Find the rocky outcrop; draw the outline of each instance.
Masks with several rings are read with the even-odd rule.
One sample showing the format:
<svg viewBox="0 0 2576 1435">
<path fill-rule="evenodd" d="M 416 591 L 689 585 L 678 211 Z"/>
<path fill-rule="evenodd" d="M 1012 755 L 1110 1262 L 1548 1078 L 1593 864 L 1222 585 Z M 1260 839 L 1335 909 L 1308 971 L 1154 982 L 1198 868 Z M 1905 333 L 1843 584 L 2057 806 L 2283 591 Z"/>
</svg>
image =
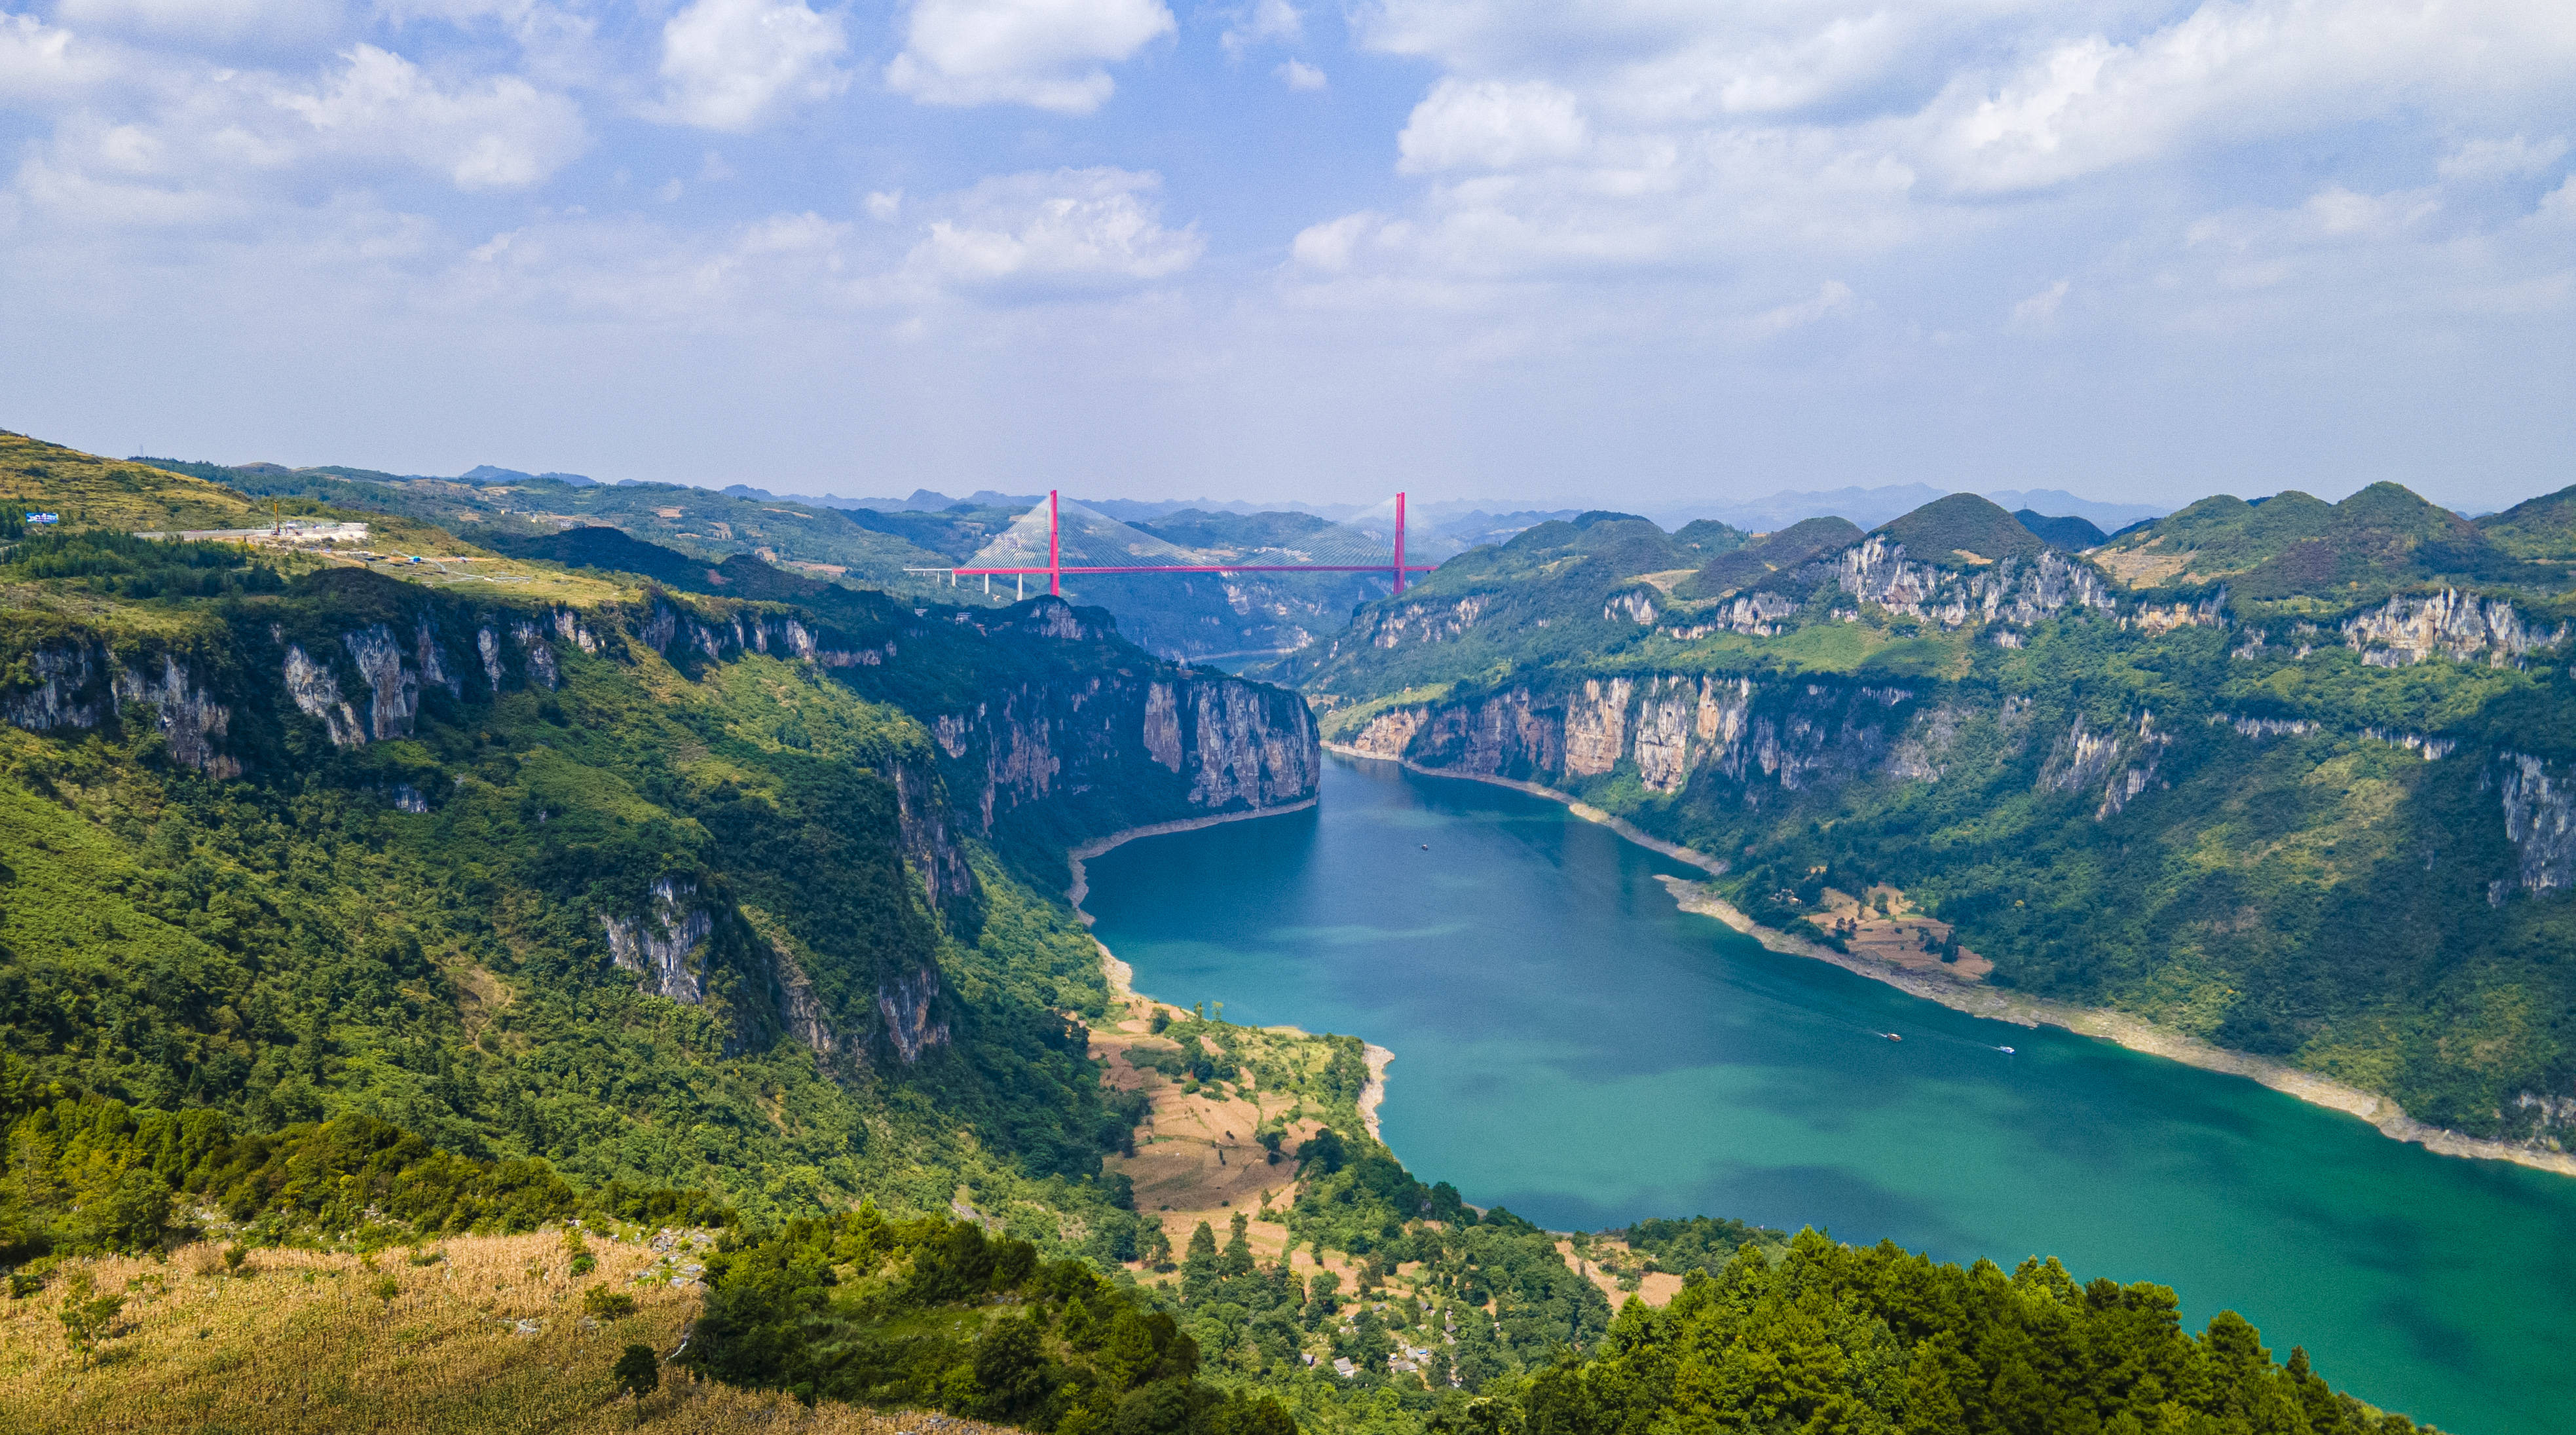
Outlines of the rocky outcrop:
<svg viewBox="0 0 2576 1435">
<path fill-rule="evenodd" d="M 1800 603 L 1781 594 L 1765 591 L 1737 597 L 1699 615 L 1704 621 L 1666 626 L 1658 630 L 1661 635 L 1684 641 L 1696 640 L 1720 632 L 1732 632 L 1750 636 L 1775 636 L 1786 629 L 1786 621 L 1800 610 Z"/>
<path fill-rule="evenodd" d="M 714 931 L 712 909 L 700 902 L 694 881 L 666 876 L 652 884 L 646 909 L 639 917 L 605 913 L 600 917 L 614 961 L 622 968 L 637 974 L 643 991 L 693 1005 L 702 1001 L 704 990 L 698 951 Z"/>
<path fill-rule="evenodd" d="M 2214 714 L 2209 720 L 2212 725 L 2228 727 L 2240 735 L 2257 741 L 2286 736 L 2301 736 L 2321 730 L 2321 725 L 2311 720 L 2266 718 L 2224 714 Z"/>
<path fill-rule="evenodd" d="M 154 720 L 174 760 L 214 777 L 228 779 L 243 775 L 244 763 L 220 750 L 219 743 L 228 733 L 232 716 L 229 706 L 215 702 L 204 687 L 192 682 L 188 669 L 174 655 L 161 656 L 157 678 L 134 666 L 123 667 L 111 686 L 119 703 L 141 703 L 154 708 Z"/>
<path fill-rule="evenodd" d="M 1603 613 L 1603 621 L 1612 621 L 1623 617 L 1632 622 L 1645 625 L 1653 625 L 1658 613 L 1654 591 L 1650 588 L 1634 588 L 1612 594 L 1606 602 Z"/>
<path fill-rule="evenodd" d="M 94 729 L 112 708 L 113 696 L 99 680 L 105 659 L 91 644 L 39 647 L 25 659 L 32 681 L 0 702 L 0 716 L 15 726 L 34 731 L 50 731 L 62 728 Z"/>
<path fill-rule="evenodd" d="M 558 689 L 561 681 L 559 665 L 542 629 L 534 621 L 520 620 L 512 625 L 512 636 L 523 656 L 530 681 L 550 691 Z"/>
<path fill-rule="evenodd" d="M 284 657 L 283 678 L 288 695 L 299 711 L 324 723 L 330 741 L 336 748 L 360 745 L 367 741 L 366 730 L 352 706 L 343 698 L 338 682 L 327 666 L 314 661 L 298 644 L 289 644 Z"/>
<path fill-rule="evenodd" d="M 77 642 L 40 647 L 26 657 L 26 671 L 33 681 L 0 701 L 0 719 L 30 731 L 93 730 L 114 716 L 122 705 L 140 704 L 153 709 L 153 721 L 174 761 L 219 778 L 239 777 L 245 770 L 243 762 L 220 749 L 232 721 L 232 710 L 191 677 L 189 665 L 168 652 L 113 668 L 103 646 Z"/>
<path fill-rule="evenodd" d="M 383 622 L 339 635 L 356 677 L 369 693 L 363 716 L 325 659 L 313 656 L 298 643 L 287 644 L 281 672 L 287 692 L 299 712 L 322 722 L 334 747 L 351 747 L 414 735 L 424 688 L 436 685 L 461 698 L 463 679 L 448 672 L 434 621 L 424 612 L 415 625 L 408 646 Z M 497 643 L 488 627 L 477 635 L 486 673 L 498 690 Z M 531 671 L 539 665 L 531 655 Z"/>
<path fill-rule="evenodd" d="M 1473 594 L 1451 601 L 1415 601 L 1389 605 L 1374 605 L 1354 617 L 1352 629 L 1334 640 L 1332 651 L 1337 652 L 1347 643 L 1361 643 L 1385 650 L 1409 645 L 1455 641 L 1478 622 L 1491 604 L 1487 595 Z"/>
<path fill-rule="evenodd" d="M 2516 887 L 2536 894 L 2565 889 L 2576 883 L 2576 791 L 2564 775 L 2553 775 L 2542 758 L 2508 752 L 2501 756 L 2500 790 L 2507 835 L 2518 855 L 2515 874 L 2490 885 L 2490 902 L 2499 902 Z"/>
<path fill-rule="evenodd" d="M 1404 758 L 1414 738 L 1428 718 L 1428 709 L 1416 707 L 1402 707 L 1375 714 L 1356 732 L 1348 736 L 1348 745 L 1364 755 L 1392 760 Z"/>
<path fill-rule="evenodd" d="M 1351 746 L 1370 755 L 1406 758 L 1428 768 L 1527 781 L 1598 777 L 1632 761 L 1644 786 L 1659 793 L 1677 793 L 1704 772 L 1743 794 L 1764 786 L 1794 791 L 1822 774 L 1858 775 L 1882 764 L 1914 694 L 1901 688 L 1814 683 L 1759 685 L 1748 677 L 1664 675 L 1585 680 L 1554 699 L 1524 685 L 1465 700 L 1392 709 L 1375 715 L 1351 738 Z"/>
<path fill-rule="evenodd" d="M 2458 739 L 2428 735 L 2415 732 L 2365 727 L 2362 731 L 2365 738 L 2414 750 L 2427 761 L 2434 761 L 2446 757 L 2459 747 Z"/>
<path fill-rule="evenodd" d="M 1172 807 L 1187 813 L 1279 806 L 1311 797 L 1320 779 L 1320 748 L 1311 714 L 1295 694 L 1219 674 L 1195 672 L 1185 677 L 1138 680 L 1089 677 L 1078 682 L 1023 683 L 931 722 L 951 797 L 972 832 L 990 834 L 1017 809 L 1061 798 L 1076 798 L 1114 783 L 1134 795 L 1145 792 L 1137 776 L 1158 770 L 1175 780 Z"/>
<path fill-rule="evenodd" d="M 918 1062 L 925 1053 L 949 1042 L 949 1026 L 935 1016 L 935 1007 L 941 990 L 937 969 L 927 966 L 877 988 L 877 1005 L 884 1022 L 884 1033 L 896 1056 L 907 1066 Z"/>
<path fill-rule="evenodd" d="M 2576 1096 L 2560 1097 L 2539 1092 L 2523 1091 L 2515 1094 L 2509 1119 L 2529 1133 L 2523 1138 L 2533 1145 L 2551 1151 L 2566 1151 L 2576 1140 Z"/>
<path fill-rule="evenodd" d="M 840 1042 L 811 981 L 787 946 L 774 940 L 769 944 L 771 997 L 786 1033 L 826 1059 L 840 1052 Z"/>
<path fill-rule="evenodd" d="M 2565 642 L 2568 630 L 2563 624 L 2554 631 L 2535 629 L 2520 618 L 2510 599 L 2480 599 L 2475 594 L 2446 589 L 2434 595 L 2392 597 L 2383 607 L 2355 616 L 2340 626 L 2346 646 L 2361 653 L 2364 664 L 2393 667 L 2419 663 L 2437 655 L 2464 662 L 2482 660 L 2494 667 L 2515 666 L 2531 651 Z"/>
<path fill-rule="evenodd" d="M 361 678 L 371 691 L 366 734 L 377 741 L 412 736 L 424 673 L 404 662 L 404 654 L 387 627 L 380 624 L 365 630 L 344 635 L 343 641 Z"/>
<path fill-rule="evenodd" d="M 1607 774 L 1626 753 L 1629 702 L 1634 692 L 1634 682 L 1621 677 L 1604 682 L 1596 679 L 1585 680 L 1580 695 L 1568 699 L 1564 716 L 1563 766 L 1568 773 L 1579 776 Z"/>
<path fill-rule="evenodd" d="M 950 813 L 929 773 L 898 761 L 887 770 L 897 797 L 900 848 L 924 887 L 925 900 L 934 912 L 945 913 L 951 903 L 972 895 L 976 883 L 969 861 L 954 837 Z"/>
<path fill-rule="evenodd" d="M 2042 789 L 2082 794 L 2099 782 L 2103 796 L 2094 818 L 2104 820 L 2119 813 L 2155 781 L 2163 753 L 2172 739 L 2155 727 L 2152 713 L 2141 713 L 2133 724 L 2107 731 L 2091 731 L 2080 713 L 2043 768 L 2039 784 Z"/>
<path fill-rule="evenodd" d="M 2166 605 L 2143 604 L 2132 614 L 2123 619 L 2123 624 L 2152 635 L 2192 626 L 2227 627 L 2225 611 L 2227 592 L 2222 588 L 2205 598 L 2197 601 L 2179 601 Z"/>
<path fill-rule="evenodd" d="M 2073 608 L 2113 609 L 2115 602 L 2106 585 L 2091 567 L 2050 549 L 2032 558 L 2006 558 L 1966 571 L 1907 558 L 1904 546 L 1881 535 L 1873 535 L 1839 554 L 1833 571 L 1838 588 L 1862 602 L 1952 630 L 1969 623 L 2012 623 L 2027 626 Z"/>
<path fill-rule="evenodd" d="M 1182 761 L 1178 704 L 1173 684 L 1156 682 L 1148 686 L 1143 737 L 1145 750 L 1151 758 L 1176 774 Z"/>
</svg>

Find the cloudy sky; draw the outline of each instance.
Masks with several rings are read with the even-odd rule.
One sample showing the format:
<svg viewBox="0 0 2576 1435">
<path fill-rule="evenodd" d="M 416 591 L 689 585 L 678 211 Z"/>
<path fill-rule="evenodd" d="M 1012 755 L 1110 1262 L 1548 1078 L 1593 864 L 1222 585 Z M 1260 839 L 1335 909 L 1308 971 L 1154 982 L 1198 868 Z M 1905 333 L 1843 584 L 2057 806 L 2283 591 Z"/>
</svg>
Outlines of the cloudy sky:
<svg viewBox="0 0 2576 1435">
<path fill-rule="evenodd" d="M 2164 500 L 2299 487 L 2331 497 L 2386 477 L 2453 504 L 2488 508 L 2576 480 L 2576 5 L 2564 0 L 1253 0 L 930 0 L 842 5 L 822 0 L 0 0 L 0 424 L 96 450 L 453 473 L 475 464 L 849 494 L 1061 486 L 1093 495 L 1373 499 L 1387 491 L 1659 505 L 1793 489 L 1914 482 Z"/>
</svg>

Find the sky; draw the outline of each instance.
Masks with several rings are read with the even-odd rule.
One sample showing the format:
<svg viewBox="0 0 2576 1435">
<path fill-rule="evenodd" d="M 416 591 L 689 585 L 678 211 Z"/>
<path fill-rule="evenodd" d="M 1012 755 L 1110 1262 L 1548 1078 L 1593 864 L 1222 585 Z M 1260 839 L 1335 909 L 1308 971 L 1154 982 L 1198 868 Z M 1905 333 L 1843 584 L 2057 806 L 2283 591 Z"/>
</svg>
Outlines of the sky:
<svg viewBox="0 0 2576 1435">
<path fill-rule="evenodd" d="M 2175 505 L 2212 492 L 2341 495 L 2383 478 L 2473 510 L 2576 484 L 2576 5 L 2564 0 L 1582 0 L 1242 0 L 932 0 L 847 6 L 804 0 L 0 0 L 0 425 L 99 452 L 457 474 L 475 464 L 844 496 L 1060 487 L 1089 495 L 1373 502 L 1387 493 L 1653 508 L 1858 484 L 2040 489 Z"/>
</svg>

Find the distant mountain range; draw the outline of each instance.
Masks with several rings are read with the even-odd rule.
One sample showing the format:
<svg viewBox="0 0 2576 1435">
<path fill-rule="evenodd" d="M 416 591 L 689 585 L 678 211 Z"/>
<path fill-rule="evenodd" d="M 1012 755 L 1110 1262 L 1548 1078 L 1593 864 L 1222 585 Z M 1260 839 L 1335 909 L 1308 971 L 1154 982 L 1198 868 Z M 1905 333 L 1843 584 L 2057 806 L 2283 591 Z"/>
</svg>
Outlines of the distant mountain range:
<svg viewBox="0 0 2576 1435">
<path fill-rule="evenodd" d="M 1850 487 L 1825 491 L 1782 491 L 1760 498 L 1730 503 L 1705 503 L 1658 510 L 1651 515 L 1669 529 L 1695 519 L 1711 518 L 1750 532 L 1778 531 L 1810 518 L 1841 517 L 1866 530 L 1890 521 L 1957 490 L 1917 483 L 1873 488 Z M 2050 517 L 2080 517 L 2109 533 L 2173 512 L 2168 506 L 2133 503 L 2113 503 L 2083 498 L 2061 489 L 1989 491 L 1982 495 L 2006 510 L 2028 510 Z"/>
</svg>

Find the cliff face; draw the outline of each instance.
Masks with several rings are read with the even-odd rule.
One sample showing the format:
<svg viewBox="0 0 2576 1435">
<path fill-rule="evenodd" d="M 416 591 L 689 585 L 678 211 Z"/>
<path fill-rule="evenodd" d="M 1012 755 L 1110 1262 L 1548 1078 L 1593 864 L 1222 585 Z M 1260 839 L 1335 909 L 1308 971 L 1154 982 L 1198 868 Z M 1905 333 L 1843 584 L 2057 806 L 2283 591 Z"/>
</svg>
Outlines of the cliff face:
<svg viewBox="0 0 2576 1435">
<path fill-rule="evenodd" d="M 1121 641 L 1102 615 L 1049 599 L 999 611 L 909 609 L 871 595 L 835 595 L 820 609 L 659 596 L 637 605 L 580 609 L 471 601 L 352 573 L 332 575 L 181 645 L 150 636 L 49 632 L 20 646 L 0 697 L 0 720 L 39 733 L 109 732 L 144 715 L 165 739 L 170 760 L 216 779 L 345 784 L 405 818 L 438 823 L 460 789 L 431 756 L 509 702 L 570 705 L 586 683 L 625 694 L 647 669 L 721 684 L 724 670 L 754 657 L 773 660 L 878 715 L 830 804 L 796 818 L 844 854 L 812 880 L 851 881 L 852 865 L 882 864 L 903 894 L 878 903 L 877 936 L 819 932 L 802 939 L 756 915 L 754 892 L 810 874 L 733 868 L 722 850 L 689 864 L 574 872 L 556 899 L 581 908 L 606 977 L 714 1017 L 736 1051 L 779 1037 L 805 1045 L 836 1070 L 863 1059 L 910 1067 L 949 1046 L 962 1010 L 941 964 L 977 941 L 985 903 L 968 840 L 1047 845 L 1153 821 L 1299 802 L 1317 790 L 1320 746 L 1305 703 L 1295 695 L 1214 672 L 1156 661 Z M 528 817 L 539 829 L 557 812 L 541 804 Z"/>
<path fill-rule="evenodd" d="M 2127 694 L 1826 674 L 1565 671 L 1559 667 L 1339 720 L 1337 743 L 1437 771 L 1550 785 L 1728 863 L 1747 885 L 1735 899 L 1771 926 L 1795 926 L 1812 908 L 1785 896 L 1821 871 L 1841 891 L 1883 882 L 1904 889 L 1997 965 L 1991 980 L 2140 1013 L 2216 1042 L 2331 1071 L 2367 1052 L 2387 1091 L 2423 1120 L 2556 1148 L 2576 1121 L 2576 1064 L 2518 1014 L 2556 1010 L 2547 973 L 2518 969 L 2509 953 L 2550 950 L 2565 938 L 2576 875 L 2576 785 L 2560 747 L 2539 755 L 2487 738 L 2194 705 L 2170 683 Z M 2197 645 L 2199 670 L 2225 675 L 2243 666 L 2188 608 L 2164 631 Z M 2503 614 L 2478 613 L 2482 645 L 2431 654 L 2494 671 Z M 2465 606 L 2433 605 L 2421 634 L 2466 631 Z M 2422 1034 L 2404 1055 L 2380 1054 L 2392 1022 Z M 2402 652 L 2385 626 L 2363 634 L 2380 652 Z M 2323 972 L 2317 952 L 2347 964 Z"/>
<path fill-rule="evenodd" d="M 1025 662 L 925 719 L 937 743 L 942 776 L 962 826 L 980 838 L 1025 833 L 1098 835 L 1119 828 L 1198 814 L 1260 809 L 1312 798 L 1320 775 L 1320 739 L 1306 703 L 1294 693 L 1207 670 L 1138 662 L 1093 615 L 1042 599 L 1017 619 L 975 624 Z"/>
<path fill-rule="evenodd" d="M 1464 700 L 1397 708 L 1375 715 L 1348 740 L 1369 755 L 1406 758 L 1432 768 L 1546 783 L 1602 777 L 1630 763 L 1647 791 L 1679 794 L 1697 776 L 1737 800 L 1760 805 L 1764 790 L 1793 792 L 1822 780 L 1877 771 L 1912 717 L 1913 692 L 1897 687 L 1844 683 L 1756 683 L 1752 678 L 1663 674 L 1644 677 L 1585 678 L 1554 692 L 1519 684 Z"/>
</svg>

